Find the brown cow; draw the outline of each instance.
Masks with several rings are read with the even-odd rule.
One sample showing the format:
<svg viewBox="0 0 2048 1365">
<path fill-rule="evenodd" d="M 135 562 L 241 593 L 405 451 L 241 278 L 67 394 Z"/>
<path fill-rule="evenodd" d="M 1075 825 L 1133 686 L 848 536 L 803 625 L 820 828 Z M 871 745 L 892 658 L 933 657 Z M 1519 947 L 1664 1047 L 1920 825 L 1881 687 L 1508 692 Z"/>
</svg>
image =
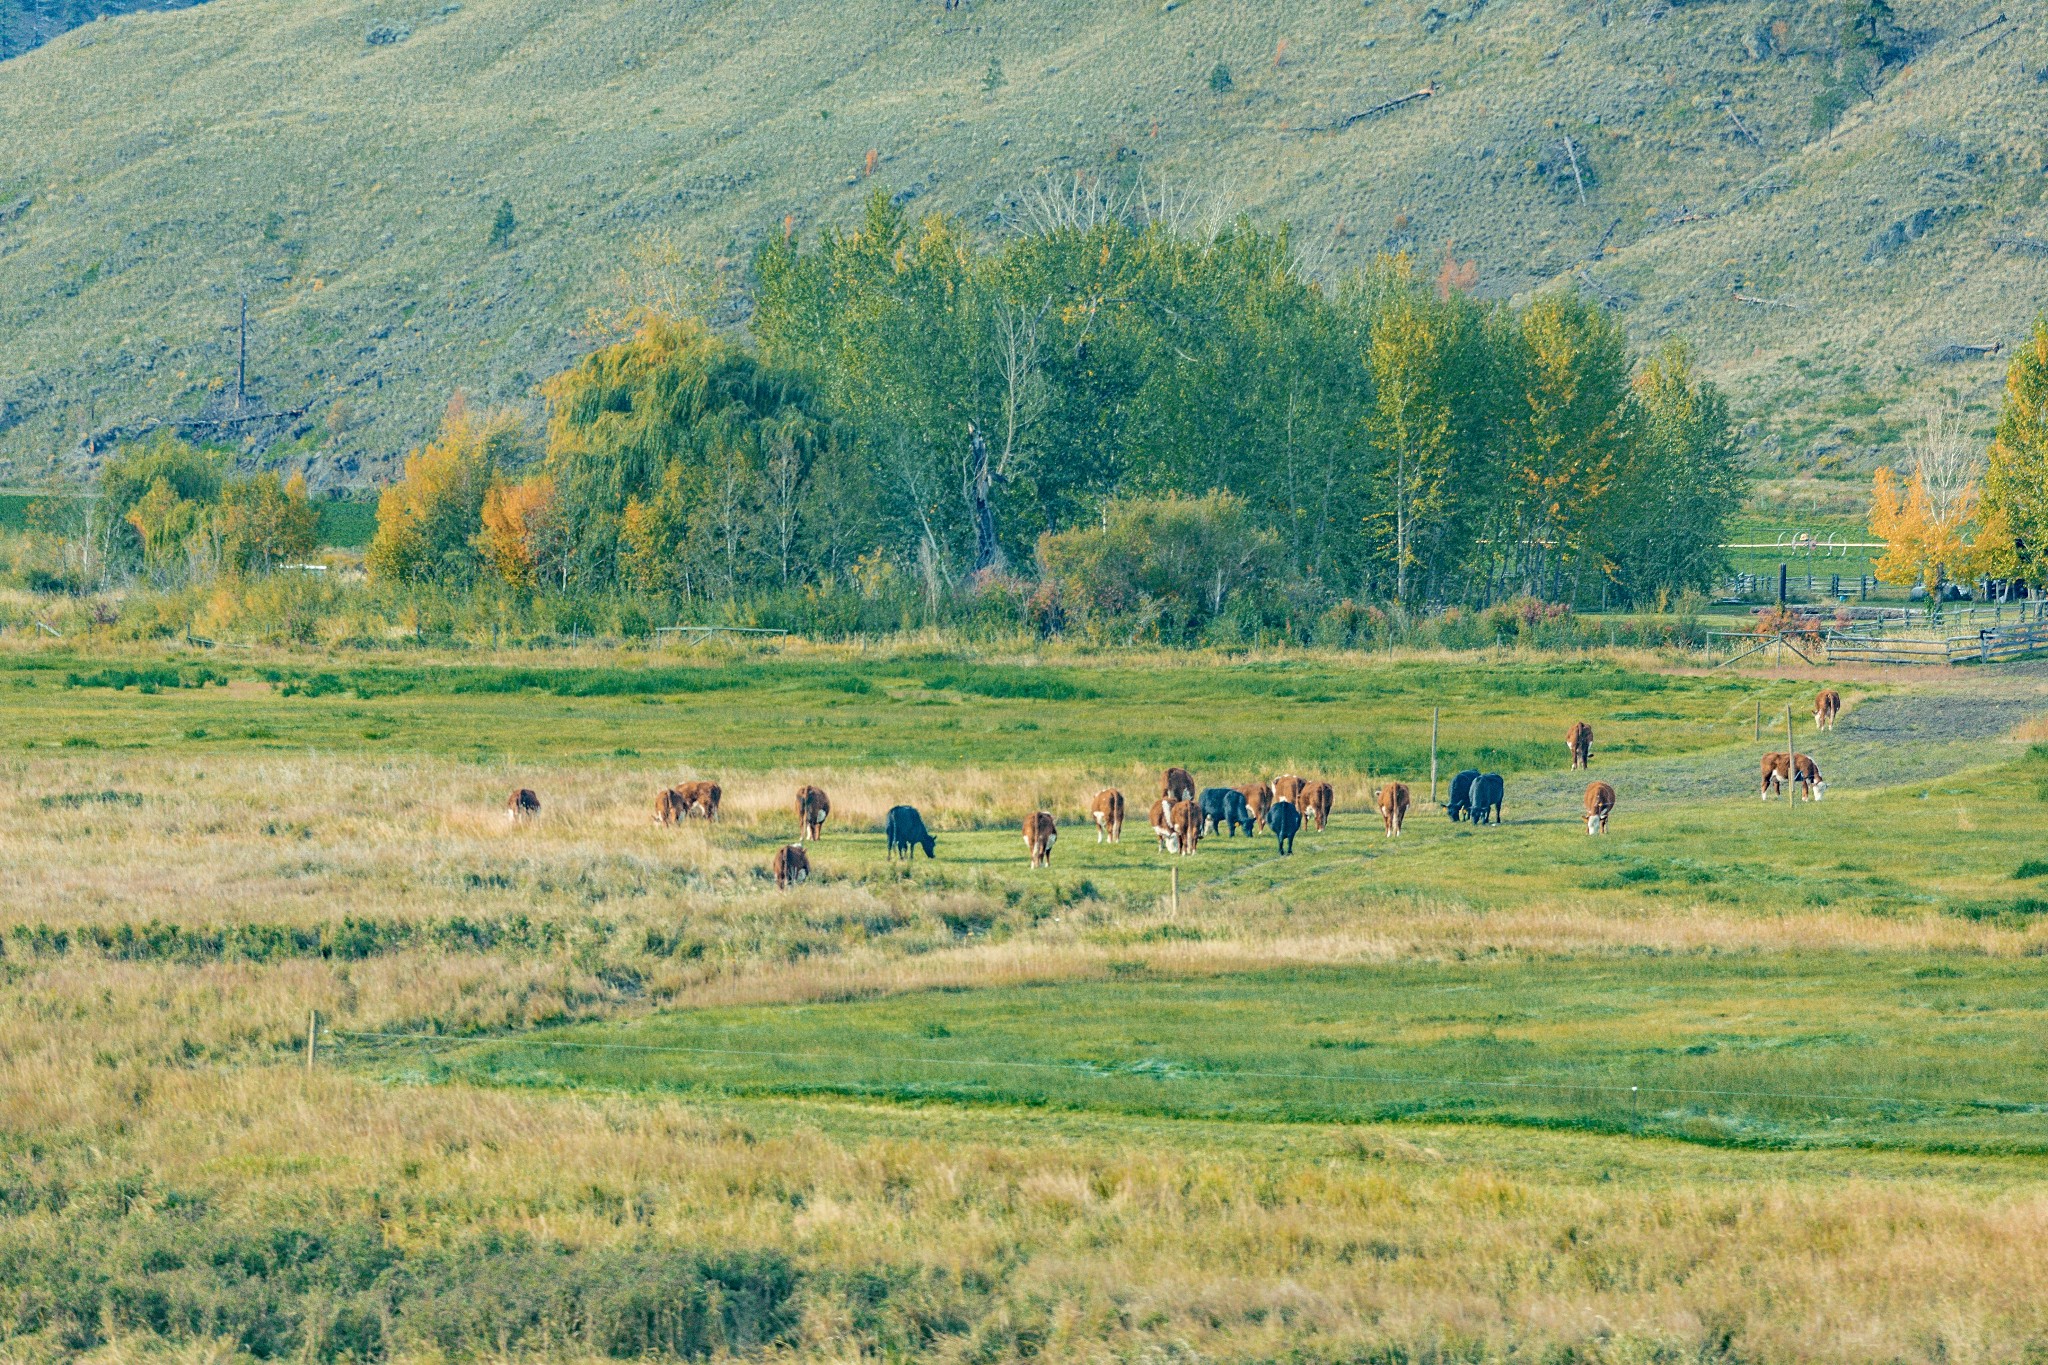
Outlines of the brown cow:
<svg viewBox="0 0 2048 1365">
<path fill-rule="evenodd" d="M 1096 794 L 1091 805 L 1091 815 L 1098 830 L 1098 843 L 1119 843 L 1125 816 L 1125 801 L 1121 792 L 1115 789 L 1104 789 Z"/>
<path fill-rule="evenodd" d="M 1196 790 L 1194 779 L 1188 771 L 1179 767 L 1169 767 L 1163 774 L 1161 790 L 1161 796 L 1170 801 L 1191 800 L 1195 798 Z"/>
<path fill-rule="evenodd" d="M 1302 808 L 1306 814 L 1313 815 L 1316 832 L 1323 832 L 1334 805 L 1334 789 L 1327 781 L 1317 781 L 1307 785 L 1303 792 L 1304 804 Z"/>
<path fill-rule="evenodd" d="M 1198 804 L 1191 800 L 1182 800 L 1173 805 L 1170 815 L 1170 823 L 1176 845 L 1176 851 L 1184 857 L 1194 852 L 1202 836 L 1203 819 Z"/>
<path fill-rule="evenodd" d="M 655 817 L 657 824 L 664 826 L 676 824 L 686 818 L 687 806 L 679 789 L 667 788 L 658 793 Z"/>
<path fill-rule="evenodd" d="M 701 780 L 685 783 L 674 789 L 676 797 L 682 803 L 685 818 L 701 815 L 708 821 L 716 821 L 722 797 L 722 790 L 718 784 L 712 781 Z"/>
<path fill-rule="evenodd" d="M 1589 768 L 1592 751 L 1593 731 L 1590 725 L 1582 721 L 1573 723 L 1568 733 L 1567 741 L 1571 756 L 1571 767 L 1576 770 Z"/>
<path fill-rule="evenodd" d="M 1267 829 L 1267 816 L 1274 799 L 1274 792 L 1270 785 L 1263 783 L 1256 783 L 1239 789 L 1246 800 L 1247 810 L 1254 820 L 1256 827 L 1260 830 Z"/>
<path fill-rule="evenodd" d="M 1178 852 L 1178 838 L 1174 830 L 1172 821 L 1173 803 L 1164 796 L 1155 801 L 1151 814 L 1151 824 L 1162 852 Z"/>
<path fill-rule="evenodd" d="M 1615 791 L 1611 785 L 1603 781 L 1594 781 L 1587 786 L 1584 795 L 1584 806 L 1589 836 L 1604 833 L 1616 799 Z"/>
<path fill-rule="evenodd" d="M 1827 689 L 1819 693 L 1815 701 L 1814 722 L 1817 731 L 1821 730 L 1834 731 L 1836 720 L 1842 708 L 1842 700 L 1839 691 Z"/>
<path fill-rule="evenodd" d="M 1382 816 L 1387 837 L 1397 837 L 1401 834 L 1406 814 L 1410 805 L 1410 789 L 1399 781 L 1390 781 L 1384 785 L 1378 797 L 1377 806 Z"/>
<path fill-rule="evenodd" d="M 1053 815 L 1040 810 L 1024 820 L 1023 833 L 1030 854 L 1032 868 L 1049 867 L 1053 846 L 1057 836 L 1056 823 Z"/>
<path fill-rule="evenodd" d="M 519 823 L 538 815 L 541 807 L 536 793 L 530 789 L 522 788 L 513 791 L 507 799 L 506 807 L 508 818 L 512 823 Z"/>
<path fill-rule="evenodd" d="M 801 786 L 796 797 L 796 812 L 799 817 L 801 831 L 800 840 L 815 841 L 821 838 L 824 824 L 830 813 L 829 799 L 822 789 L 809 785 Z"/>
<path fill-rule="evenodd" d="M 1301 803 L 1301 794 L 1306 784 L 1306 780 L 1292 773 L 1275 777 L 1271 783 L 1274 799 L 1287 801 L 1299 807 Z"/>
<path fill-rule="evenodd" d="M 773 860 L 772 867 L 776 885 L 779 890 L 786 890 L 790 885 L 807 880 L 810 873 L 810 866 L 806 852 L 800 843 L 779 848 Z"/>
<path fill-rule="evenodd" d="M 1826 783 L 1822 777 L 1814 760 L 1807 755 L 1795 753 L 1792 757 L 1792 781 L 1802 789 L 1802 798 L 1817 802 L 1822 799 Z"/>
</svg>

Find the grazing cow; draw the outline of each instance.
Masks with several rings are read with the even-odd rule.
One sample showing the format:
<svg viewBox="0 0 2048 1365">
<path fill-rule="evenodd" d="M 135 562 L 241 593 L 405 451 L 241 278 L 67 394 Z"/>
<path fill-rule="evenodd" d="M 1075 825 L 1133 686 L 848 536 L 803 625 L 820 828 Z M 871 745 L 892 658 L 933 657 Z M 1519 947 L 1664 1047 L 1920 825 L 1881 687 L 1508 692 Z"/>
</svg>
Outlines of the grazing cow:
<svg viewBox="0 0 2048 1365">
<path fill-rule="evenodd" d="M 1098 830 L 1098 843 L 1119 843 L 1125 816 L 1125 801 L 1121 792 L 1115 789 L 1104 789 L 1095 795 L 1091 808 L 1091 815 Z"/>
<path fill-rule="evenodd" d="M 1467 816 L 1477 819 L 1472 810 L 1473 789 L 1481 775 L 1477 770 L 1462 770 L 1452 778 L 1450 789 L 1450 797 L 1447 809 L 1449 817 L 1454 823 Z"/>
<path fill-rule="evenodd" d="M 1469 805 L 1472 820 L 1476 824 L 1500 824 L 1504 794 L 1504 781 L 1502 775 L 1494 772 L 1481 776 L 1474 785 Z"/>
<path fill-rule="evenodd" d="M 815 841 L 821 838 L 824 824 L 830 813 L 830 804 L 827 795 L 822 789 L 809 785 L 799 788 L 796 799 L 796 809 L 800 822 L 802 840 Z"/>
<path fill-rule="evenodd" d="M 1246 801 L 1247 810 L 1260 830 L 1266 829 L 1268 813 L 1274 799 L 1274 793 L 1271 787 L 1264 783 L 1256 783 L 1239 789 Z"/>
<path fill-rule="evenodd" d="M 1567 741 L 1571 756 L 1571 768 L 1576 769 L 1589 769 L 1592 751 L 1593 733 L 1591 726 L 1583 721 L 1573 723 L 1568 733 Z"/>
<path fill-rule="evenodd" d="M 1172 802 L 1195 799 L 1197 794 L 1194 780 L 1187 770 L 1179 767 L 1169 767 L 1163 774 L 1161 790 L 1161 796 Z"/>
<path fill-rule="evenodd" d="M 508 819 L 516 824 L 537 816 L 540 810 L 540 802 L 536 793 L 530 789 L 521 788 L 512 792 L 507 800 L 506 807 Z"/>
<path fill-rule="evenodd" d="M 716 820 L 722 797 L 722 789 L 716 782 L 699 780 L 685 783 L 674 789 L 675 796 L 681 801 L 685 818 L 701 815 L 708 821 Z"/>
<path fill-rule="evenodd" d="M 921 846 L 929 859 L 935 859 L 935 838 L 928 832 L 919 812 L 915 808 L 899 804 L 888 811 L 885 820 L 885 833 L 888 845 L 888 857 L 892 862 L 900 851 L 907 864 L 914 856 L 914 848 Z"/>
<path fill-rule="evenodd" d="M 1056 822 L 1052 815 L 1042 810 L 1025 818 L 1022 832 L 1030 854 L 1032 868 L 1049 867 L 1054 843 L 1057 837 Z"/>
<path fill-rule="evenodd" d="M 1316 832 L 1323 832 L 1334 805 L 1334 790 L 1330 783 L 1318 781 L 1308 785 L 1303 792 L 1303 809 L 1314 818 Z"/>
<path fill-rule="evenodd" d="M 1279 855 L 1290 856 L 1293 852 L 1294 841 L 1302 822 L 1300 811 L 1293 803 L 1286 801 L 1276 801 L 1268 812 L 1268 826 L 1277 839 Z"/>
<path fill-rule="evenodd" d="M 1175 802 L 1170 813 L 1170 823 L 1178 854 L 1184 857 L 1195 852 L 1203 833 L 1203 816 L 1200 808 L 1192 799 Z"/>
<path fill-rule="evenodd" d="M 1387 837 L 1399 837 L 1410 802 L 1410 791 L 1406 785 L 1397 781 L 1390 781 L 1384 785 L 1378 796 L 1377 807 L 1382 816 Z"/>
<path fill-rule="evenodd" d="M 1199 805 L 1204 834 L 1220 832 L 1227 826 L 1229 837 L 1235 837 L 1241 825 L 1248 836 L 1254 833 L 1254 821 L 1242 792 L 1235 788 L 1205 788 L 1200 794 Z"/>
<path fill-rule="evenodd" d="M 657 824 L 664 826 L 676 824 L 686 818 L 687 805 L 679 789 L 667 788 L 658 793 L 655 817 Z"/>
<path fill-rule="evenodd" d="M 1172 821 L 1174 803 L 1164 796 L 1155 802 L 1151 812 L 1151 824 L 1162 852 L 1178 852 L 1179 842 Z"/>
<path fill-rule="evenodd" d="M 1594 781 L 1588 785 L 1583 796 L 1588 836 L 1605 833 L 1616 799 L 1614 788 L 1604 781 Z"/>
<path fill-rule="evenodd" d="M 805 848 L 800 843 L 781 847 L 773 859 L 772 868 L 776 885 L 779 890 L 786 890 L 790 885 L 807 880 L 810 873 L 810 866 Z"/>
<path fill-rule="evenodd" d="M 1271 784 L 1275 799 L 1287 801 L 1299 807 L 1301 803 L 1301 793 L 1306 784 L 1306 780 L 1297 775 L 1289 774 L 1275 777 Z"/>
<path fill-rule="evenodd" d="M 1821 730 L 1834 731 L 1836 720 L 1842 708 L 1842 701 L 1839 691 L 1827 689 L 1819 693 L 1815 701 L 1814 723 L 1817 731 Z"/>
<path fill-rule="evenodd" d="M 1821 800 L 1826 785 L 1820 774 L 1816 763 L 1807 755 L 1795 753 L 1792 757 L 1792 781 L 1801 788 L 1802 798 L 1817 802 Z"/>
</svg>

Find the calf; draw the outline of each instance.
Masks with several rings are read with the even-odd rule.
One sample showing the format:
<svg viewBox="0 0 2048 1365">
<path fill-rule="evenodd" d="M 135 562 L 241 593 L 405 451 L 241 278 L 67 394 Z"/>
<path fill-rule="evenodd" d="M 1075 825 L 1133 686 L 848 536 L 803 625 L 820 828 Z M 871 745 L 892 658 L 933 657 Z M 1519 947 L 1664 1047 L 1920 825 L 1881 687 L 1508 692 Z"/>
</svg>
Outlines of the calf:
<svg viewBox="0 0 2048 1365">
<path fill-rule="evenodd" d="M 516 824 L 537 816 L 540 810 L 540 801 L 533 789 L 521 788 L 512 792 L 506 802 L 507 819 Z"/>
<path fill-rule="evenodd" d="M 1194 780 L 1187 770 L 1177 767 L 1169 767 L 1163 774 L 1161 790 L 1161 796 L 1170 801 L 1194 800 L 1196 796 L 1196 788 Z"/>
<path fill-rule="evenodd" d="M 1119 843 L 1125 816 L 1125 801 L 1121 792 L 1115 789 L 1104 789 L 1096 794 L 1091 805 L 1091 815 L 1098 830 L 1098 843 Z"/>
<path fill-rule="evenodd" d="M 1568 733 L 1567 741 L 1571 756 L 1571 769 L 1589 769 L 1592 751 L 1593 733 L 1590 725 L 1582 721 L 1573 723 Z"/>
<path fill-rule="evenodd" d="M 1406 785 L 1397 781 L 1390 781 L 1384 785 L 1378 796 L 1377 807 L 1382 816 L 1386 837 L 1399 837 L 1410 802 L 1410 791 Z"/>
<path fill-rule="evenodd" d="M 1613 787 L 1604 781 L 1596 781 L 1589 784 L 1584 793 L 1584 808 L 1589 836 L 1605 833 L 1610 816 L 1615 804 L 1616 796 Z"/>
<path fill-rule="evenodd" d="M 1233 788 L 1205 788 L 1198 799 L 1204 834 L 1220 832 L 1227 826 L 1229 837 L 1235 837 L 1241 825 L 1248 836 L 1254 832 L 1254 823 L 1243 793 Z"/>
<path fill-rule="evenodd" d="M 1303 792 L 1304 810 L 1314 818 L 1316 832 L 1323 832 L 1334 805 L 1334 790 L 1330 783 L 1318 781 L 1308 785 Z"/>
<path fill-rule="evenodd" d="M 1264 783 L 1256 783 L 1239 789 L 1245 799 L 1248 811 L 1260 830 L 1267 828 L 1268 813 L 1274 799 L 1274 793 L 1271 787 Z"/>
<path fill-rule="evenodd" d="M 914 856 L 914 848 L 921 846 L 929 859 L 935 858 L 935 838 L 928 832 L 919 812 L 915 808 L 899 804 L 889 810 L 885 818 L 885 833 L 888 845 L 888 857 L 892 862 L 900 851 L 907 864 Z"/>
<path fill-rule="evenodd" d="M 1490 773 L 1482 776 L 1475 782 L 1470 802 L 1471 818 L 1475 824 L 1500 824 L 1504 794 L 1504 779 L 1499 773 Z"/>
<path fill-rule="evenodd" d="M 1052 815 L 1042 810 L 1025 818 L 1023 832 L 1030 855 L 1032 868 L 1049 867 L 1053 848 L 1057 836 L 1056 823 Z"/>
<path fill-rule="evenodd" d="M 1301 802 L 1301 793 L 1306 784 L 1306 780 L 1297 775 L 1288 774 L 1275 777 L 1271 785 L 1275 799 L 1287 801 L 1299 807 Z"/>
<path fill-rule="evenodd" d="M 810 867 L 805 849 L 800 843 L 781 847 L 773 859 L 772 868 L 776 885 L 779 890 L 786 890 L 790 885 L 806 881 L 810 873 Z"/>
<path fill-rule="evenodd" d="M 1447 809 L 1449 817 L 1454 823 L 1468 815 L 1476 820 L 1472 805 L 1473 789 L 1481 775 L 1477 770 L 1462 770 L 1452 778 L 1450 789 L 1450 797 Z"/>
<path fill-rule="evenodd" d="M 1172 823 L 1173 802 L 1164 796 L 1155 802 L 1151 812 L 1151 824 L 1162 852 L 1178 852 L 1178 838 Z"/>
<path fill-rule="evenodd" d="M 1268 812 L 1268 826 L 1277 839 L 1279 855 L 1291 856 L 1295 839 L 1302 821 L 1299 810 L 1291 801 L 1276 801 Z"/>
<path fill-rule="evenodd" d="M 830 812 L 829 799 L 823 790 L 814 786 L 806 785 L 799 789 L 796 799 L 796 811 L 799 817 L 801 831 L 800 840 L 815 841 L 821 838 L 824 824 Z"/>
<path fill-rule="evenodd" d="M 686 818 L 687 806 L 680 791 L 674 788 L 668 788 L 661 791 L 657 797 L 655 818 L 658 825 L 667 826 L 675 824 Z"/>
<path fill-rule="evenodd" d="M 1185 800 L 1174 803 L 1170 813 L 1170 823 L 1179 855 L 1185 857 L 1195 852 L 1203 833 L 1203 817 L 1199 806 L 1192 800 Z"/>
<path fill-rule="evenodd" d="M 1820 692 L 1815 701 L 1814 723 L 1817 731 L 1822 730 L 1833 731 L 1842 706 L 1842 701 L 1839 691 L 1828 689 Z"/>
</svg>

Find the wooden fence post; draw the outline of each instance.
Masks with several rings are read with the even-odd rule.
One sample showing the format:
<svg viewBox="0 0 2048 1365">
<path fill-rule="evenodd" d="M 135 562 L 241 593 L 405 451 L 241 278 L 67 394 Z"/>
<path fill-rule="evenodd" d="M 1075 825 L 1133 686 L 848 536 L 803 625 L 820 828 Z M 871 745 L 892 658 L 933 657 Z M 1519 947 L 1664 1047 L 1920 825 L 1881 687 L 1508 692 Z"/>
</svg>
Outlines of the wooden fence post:
<svg viewBox="0 0 2048 1365">
<path fill-rule="evenodd" d="M 1753 741 L 1760 741 L 1761 733 L 1761 707 L 1760 698 L 1754 702 L 1755 712 L 1753 720 Z"/>
<path fill-rule="evenodd" d="M 310 1011 L 305 1047 L 305 1065 L 309 1074 L 314 1070 L 317 1044 L 317 1011 Z"/>
<path fill-rule="evenodd" d="M 1430 800 L 1432 805 L 1436 804 L 1438 792 L 1438 740 L 1440 713 L 1440 707 L 1433 707 L 1432 714 L 1430 771 L 1431 771 L 1431 789 Z"/>
<path fill-rule="evenodd" d="M 1178 864 L 1170 866 L 1170 914 L 1177 919 L 1178 913 Z"/>
<path fill-rule="evenodd" d="M 1791 707 L 1787 702 L 1785 709 L 1785 725 L 1788 743 L 1787 756 L 1788 771 L 1785 793 L 1788 807 L 1796 804 L 1793 793 L 1796 782 L 1796 754 Z"/>
</svg>

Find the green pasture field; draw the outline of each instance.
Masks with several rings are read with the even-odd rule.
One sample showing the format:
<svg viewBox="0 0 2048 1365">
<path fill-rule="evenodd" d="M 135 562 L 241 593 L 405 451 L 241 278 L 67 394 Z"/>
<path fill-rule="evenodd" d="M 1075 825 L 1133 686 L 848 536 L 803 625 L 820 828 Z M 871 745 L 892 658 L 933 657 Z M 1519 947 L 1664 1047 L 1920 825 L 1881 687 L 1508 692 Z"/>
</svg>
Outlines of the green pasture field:
<svg viewBox="0 0 2048 1365">
<path fill-rule="evenodd" d="M 1570 723 L 1585 717 L 1600 722 L 1602 753 L 1650 756 L 1725 746 L 1748 727 L 1756 704 L 1769 712 L 1811 704 L 1806 684 L 1654 675 L 1599 662 L 1364 664 L 1334 659 L 1264 662 L 995 664 L 961 661 L 942 654 L 813 658 L 744 657 L 700 662 L 652 655 L 621 665 L 378 663 L 324 667 L 290 658 L 272 665 L 194 651 L 144 659 L 20 653 L 0 661 L 0 745 L 155 750 L 258 748 L 609 761 L 623 754 L 684 761 L 700 772 L 918 764 L 990 768 L 1071 765 L 1078 775 L 1177 764 L 1233 784 L 1294 768 L 1330 775 L 1427 775 L 1431 710 L 1441 709 L 1440 764 L 1446 776 L 1463 764 L 1506 772 L 1554 767 Z"/>
<path fill-rule="evenodd" d="M 323 547 L 360 548 L 368 544 L 376 529 L 376 503 L 363 501 L 327 500 L 319 503 L 318 544 Z M 30 510 L 36 503 L 48 500 L 49 493 L 16 491 L 0 491 L 0 531 L 22 531 L 30 528 Z"/>
</svg>

